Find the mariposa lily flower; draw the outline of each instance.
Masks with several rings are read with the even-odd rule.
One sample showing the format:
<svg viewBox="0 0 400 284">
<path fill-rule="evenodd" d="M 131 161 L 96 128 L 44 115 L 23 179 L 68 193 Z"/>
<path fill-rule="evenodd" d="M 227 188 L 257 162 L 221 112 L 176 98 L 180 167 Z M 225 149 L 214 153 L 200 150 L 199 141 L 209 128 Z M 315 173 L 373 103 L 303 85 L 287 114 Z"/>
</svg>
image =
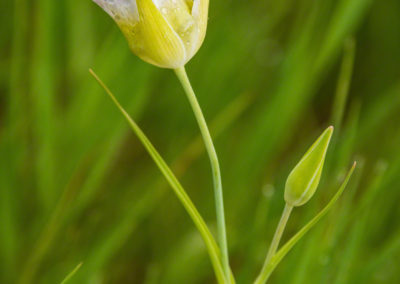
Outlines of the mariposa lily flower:
<svg viewBox="0 0 400 284">
<path fill-rule="evenodd" d="M 118 25 L 125 36 L 132 51 L 143 60 L 159 67 L 175 69 L 183 66 L 196 54 L 203 42 L 206 34 L 208 13 L 209 0 L 92 0 L 96 3 L 111 16 Z"/>
</svg>

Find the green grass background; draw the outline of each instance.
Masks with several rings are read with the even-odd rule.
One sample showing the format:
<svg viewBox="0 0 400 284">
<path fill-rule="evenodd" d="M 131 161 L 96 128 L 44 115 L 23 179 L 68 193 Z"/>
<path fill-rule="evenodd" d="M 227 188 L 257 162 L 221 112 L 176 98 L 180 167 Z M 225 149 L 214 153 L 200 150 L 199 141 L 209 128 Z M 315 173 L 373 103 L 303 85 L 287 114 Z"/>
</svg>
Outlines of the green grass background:
<svg viewBox="0 0 400 284">
<path fill-rule="evenodd" d="M 58 283 L 82 261 L 82 266 L 69 283 L 215 283 L 214 274 L 203 243 L 191 221 L 155 166 L 118 111 L 87 71 L 91 67 L 97 72 L 143 129 L 175 172 L 215 234 L 216 229 L 210 167 L 199 136 L 199 131 L 189 105 L 173 72 L 148 65 L 131 54 L 123 37 L 114 23 L 104 12 L 89 0 L 2 0 L 0 26 L 0 283 Z M 354 159 L 360 163 L 347 190 L 334 210 L 285 258 L 271 278 L 271 283 L 400 283 L 400 2 L 396 0 L 347 0 L 211 1 L 208 33 L 202 49 L 186 67 L 213 134 L 222 169 L 231 264 L 238 283 L 252 283 L 259 271 L 284 205 L 283 194 L 285 178 L 308 147 L 327 126 L 333 124 L 336 128 L 320 187 L 310 203 L 294 211 L 283 238 L 287 240 L 322 208 L 334 194 L 343 175 Z"/>
</svg>

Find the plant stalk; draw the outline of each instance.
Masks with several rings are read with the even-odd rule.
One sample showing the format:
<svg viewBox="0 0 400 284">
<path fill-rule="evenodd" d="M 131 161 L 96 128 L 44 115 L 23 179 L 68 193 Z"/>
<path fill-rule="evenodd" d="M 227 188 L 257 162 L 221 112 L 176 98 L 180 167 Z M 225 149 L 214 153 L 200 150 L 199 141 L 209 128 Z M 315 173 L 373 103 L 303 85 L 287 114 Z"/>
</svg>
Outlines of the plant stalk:
<svg viewBox="0 0 400 284">
<path fill-rule="evenodd" d="M 219 162 L 213 142 L 205 119 L 199 104 L 184 67 L 179 68 L 174 70 L 184 89 L 193 111 L 200 129 L 210 161 L 212 170 L 214 189 L 218 234 L 218 240 L 221 251 L 222 259 L 222 263 L 224 270 L 226 280 L 228 284 L 231 283 L 231 274 L 229 264 L 229 260 L 226 230 L 222 183 Z"/>
<path fill-rule="evenodd" d="M 261 272 L 260 275 L 263 275 L 265 270 L 267 269 L 272 258 L 275 254 L 278 248 L 281 239 L 285 228 L 293 208 L 294 207 L 287 204 L 286 204 L 279 223 L 276 230 L 272 241 L 270 246 Z M 255 282 L 255 284 L 261 284 L 265 283 L 264 280 L 260 279 L 260 276 Z"/>
</svg>

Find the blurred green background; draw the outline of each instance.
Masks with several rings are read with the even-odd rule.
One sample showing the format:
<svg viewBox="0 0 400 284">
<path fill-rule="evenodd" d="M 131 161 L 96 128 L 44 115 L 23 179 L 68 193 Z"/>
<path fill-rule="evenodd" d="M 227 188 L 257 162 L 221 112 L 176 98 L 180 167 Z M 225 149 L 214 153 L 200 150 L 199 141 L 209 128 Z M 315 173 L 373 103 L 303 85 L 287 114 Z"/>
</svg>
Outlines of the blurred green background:
<svg viewBox="0 0 400 284">
<path fill-rule="evenodd" d="M 148 155 L 113 104 L 87 71 L 92 67 L 111 89 L 149 137 L 180 179 L 199 210 L 215 233 L 215 216 L 210 168 L 191 109 L 173 72 L 148 65 L 131 54 L 121 33 L 106 13 L 89 0 L 1 0 L 0 6 L 0 142 L 0 283 L 59 283 L 79 262 L 84 263 L 70 283 L 215 283 L 215 278 L 203 242 L 188 216 Z M 283 190 L 287 175 L 309 146 L 329 124 L 336 127 L 321 185 L 310 203 L 294 211 L 284 236 L 286 241 L 324 206 L 338 188 L 338 184 L 354 159 L 360 163 L 347 190 L 334 210 L 296 246 L 273 274 L 270 283 L 400 283 L 400 0 L 345 0 L 211 1 L 208 33 L 204 45 L 187 67 L 188 72 L 212 131 L 222 167 L 231 264 L 238 283 L 252 283 L 259 271 L 284 205 Z"/>
</svg>

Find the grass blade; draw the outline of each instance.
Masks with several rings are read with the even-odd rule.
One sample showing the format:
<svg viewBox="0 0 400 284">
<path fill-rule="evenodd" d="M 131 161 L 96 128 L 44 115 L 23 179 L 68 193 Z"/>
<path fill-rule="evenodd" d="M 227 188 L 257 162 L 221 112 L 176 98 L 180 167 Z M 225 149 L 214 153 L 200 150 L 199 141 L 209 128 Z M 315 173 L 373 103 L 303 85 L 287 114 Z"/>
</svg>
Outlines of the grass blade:
<svg viewBox="0 0 400 284">
<path fill-rule="evenodd" d="M 344 53 L 342 61 L 341 69 L 337 85 L 337 88 L 333 106 L 333 111 L 331 119 L 338 133 L 340 133 L 348 96 L 353 72 L 353 68 L 355 57 L 356 44 L 355 39 L 351 37 L 347 39 L 344 45 Z"/>
<path fill-rule="evenodd" d="M 64 279 L 61 283 L 61 284 L 65 284 L 75 275 L 82 265 L 83 264 L 82 262 L 78 264 Z"/>
</svg>

